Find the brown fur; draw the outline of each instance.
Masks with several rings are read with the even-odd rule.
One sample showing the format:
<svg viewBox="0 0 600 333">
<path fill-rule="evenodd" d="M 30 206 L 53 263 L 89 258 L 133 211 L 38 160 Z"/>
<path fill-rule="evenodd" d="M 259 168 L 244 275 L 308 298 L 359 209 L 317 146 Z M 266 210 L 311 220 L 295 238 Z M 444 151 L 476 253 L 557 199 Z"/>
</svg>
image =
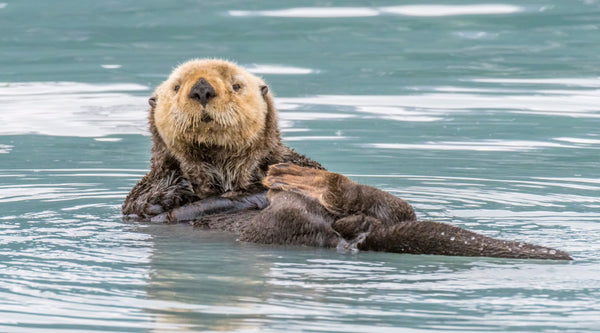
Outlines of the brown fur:
<svg viewBox="0 0 600 333">
<path fill-rule="evenodd" d="M 277 124 L 277 117 L 272 96 L 263 80 L 249 73 L 233 63 L 221 60 L 204 60 L 188 61 L 174 70 L 167 80 L 157 87 L 150 101 L 149 122 L 153 142 L 150 172 L 134 187 L 124 202 L 122 210 L 124 215 L 147 220 L 159 214 L 201 199 L 215 196 L 236 197 L 266 190 L 261 183 L 270 165 L 286 161 L 314 168 L 322 168 L 318 163 L 299 154 L 282 144 Z M 189 94 L 194 84 L 202 78 L 209 82 L 215 90 L 217 95 L 204 106 L 199 102 L 190 98 Z M 241 85 L 238 91 L 233 90 L 233 84 Z M 210 116 L 211 122 L 202 121 L 205 116 Z"/>
</svg>

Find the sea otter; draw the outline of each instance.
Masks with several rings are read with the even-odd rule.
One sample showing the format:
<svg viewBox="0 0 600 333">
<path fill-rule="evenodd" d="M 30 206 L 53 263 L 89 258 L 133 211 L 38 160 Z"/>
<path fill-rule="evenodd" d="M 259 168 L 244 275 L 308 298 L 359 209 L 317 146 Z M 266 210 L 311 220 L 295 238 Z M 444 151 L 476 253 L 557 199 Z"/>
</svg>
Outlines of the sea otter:
<svg viewBox="0 0 600 333">
<path fill-rule="evenodd" d="M 213 197 L 243 198 L 248 195 L 257 194 L 255 202 L 249 205 L 259 209 L 266 205 L 264 194 L 265 188 L 261 183 L 270 165 L 282 162 L 288 162 L 312 168 L 323 168 L 320 164 L 294 151 L 281 142 L 272 95 L 264 81 L 231 62 L 212 59 L 200 59 L 186 62 L 175 69 L 165 82 L 159 85 L 150 99 L 149 122 L 153 142 L 150 172 L 133 188 L 123 204 L 122 213 L 131 218 L 148 220 L 159 214 L 198 200 Z M 193 207 L 187 213 L 194 215 Z"/>
<path fill-rule="evenodd" d="M 231 62 L 220 60 L 192 60 L 176 68 L 166 81 L 159 85 L 150 99 L 149 123 L 153 142 L 150 172 L 131 190 L 122 207 L 123 214 L 132 219 L 166 222 L 190 221 L 196 226 L 236 232 L 242 241 L 270 244 L 291 244 L 404 253 L 551 259 L 571 259 L 566 252 L 529 244 L 494 239 L 447 224 L 417 220 L 413 208 L 403 200 L 376 188 L 357 184 L 342 175 L 326 171 L 320 164 L 294 151 L 281 142 L 272 95 L 264 81 Z"/>
</svg>

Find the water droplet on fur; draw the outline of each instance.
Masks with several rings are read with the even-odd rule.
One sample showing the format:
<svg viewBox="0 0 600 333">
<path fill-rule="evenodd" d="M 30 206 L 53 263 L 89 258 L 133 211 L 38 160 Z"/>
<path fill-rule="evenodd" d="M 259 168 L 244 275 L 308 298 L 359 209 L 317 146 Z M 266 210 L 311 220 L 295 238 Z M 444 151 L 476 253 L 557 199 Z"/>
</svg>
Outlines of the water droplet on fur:
<svg viewBox="0 0 600 333">
<path fill-rule="evenodd" d="M 468 244 L 468 241 L 464 241 L 464 244 Z"/>
<path fill-rule="evenodd" d="M 523 243 L 519 243 L 518 246 L 519 247 L 523 247 Z"/>
<path fill-rule="evenodd" d="M 445 236 L 445 232 L 441 232 L 442 237 L 444 234 Z"/>
<path fill-rule="evenodd" d="M 549 253 L 553 255 L 557 253 L 556 252 L 555 250 L 550 250 Z"/>
<path fill-rule="evenodd" d="M 456 240 L 455 239 L 455 237 L 453 236 L 449 239 L 452 241 Z"/>
<path fill-rule="evenodd" d="M 475 240 L 475 237 L 473 236 L 472 235 L 471 240 Z"/>
</svg>

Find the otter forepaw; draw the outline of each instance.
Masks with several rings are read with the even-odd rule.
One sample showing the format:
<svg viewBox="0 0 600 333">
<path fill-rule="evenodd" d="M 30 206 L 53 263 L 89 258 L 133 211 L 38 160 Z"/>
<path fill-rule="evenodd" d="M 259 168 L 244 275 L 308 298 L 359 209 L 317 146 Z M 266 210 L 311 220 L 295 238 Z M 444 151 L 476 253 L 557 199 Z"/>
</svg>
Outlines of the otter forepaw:
<svg viewBox="0 0 600 333">
<path fill-rule="evenodd" d="M 301 167 L 291 164 L 284 163 L 271 166 L 268 172 L 267 177 L 263 180 L 263 184 L 270 189 L 294 192 L 318 201 L 328 210 L 336 214 L 340 213 L 340 206 L 344 201 L 344 191 L 348 189 L 348 185 L 353 183 L 349 179 L 342 175 L 323 170 Z"/>
<path fill-rule="evenodd" d="M 309 197 L 320 200 L 328 189 L 329 178 L 335 174 L 322 170 L 300 167 L 294 164 L 282 163 L 271 166 L 263 182 L 265 186 L 271 189 L 294 192 Z"/>
</svg>

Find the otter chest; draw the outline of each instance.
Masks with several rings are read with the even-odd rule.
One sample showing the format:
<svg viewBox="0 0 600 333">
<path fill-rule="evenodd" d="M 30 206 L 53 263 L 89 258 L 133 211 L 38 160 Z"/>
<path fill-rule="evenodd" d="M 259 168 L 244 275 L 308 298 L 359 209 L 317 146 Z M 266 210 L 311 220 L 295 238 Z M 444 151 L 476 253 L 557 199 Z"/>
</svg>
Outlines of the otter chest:
<svg viewBox="0 0 600 333">
<path fill-rule="evenodd" d="M 218 195 L 229 192 L 236 192 L 245 190 L 249 188 L 262 178 L 257 173 L 257 168 L 256 164 L 246 160 L 247 161 L 224 161 L 221 163 L 212 163 L 202 162 L 191 165 L 184 168 L 184 173 L 191 183 L 194 191 L 198 196 L 203 197 L 214 195 Z"/>
</svg>

